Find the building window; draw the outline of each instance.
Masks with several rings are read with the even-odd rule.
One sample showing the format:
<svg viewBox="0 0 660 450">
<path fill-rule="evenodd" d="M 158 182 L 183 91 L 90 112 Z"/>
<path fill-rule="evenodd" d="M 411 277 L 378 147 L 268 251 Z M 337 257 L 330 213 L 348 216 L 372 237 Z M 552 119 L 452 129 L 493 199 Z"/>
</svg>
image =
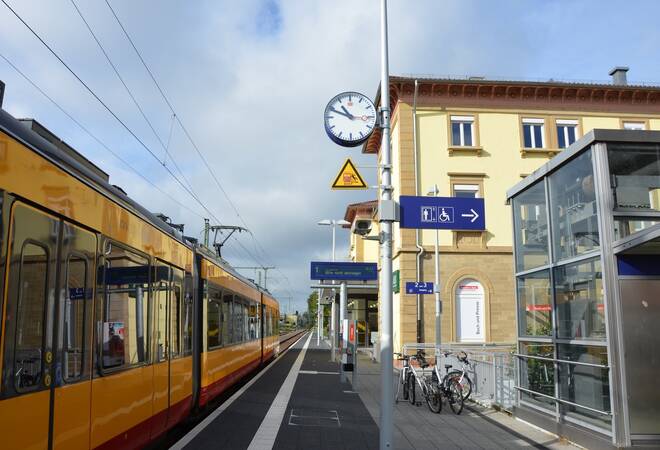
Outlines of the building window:
<svg viewBox="0 0 660 450">
<path fill-rule="evenodd" d="M 465 146 L 469 147 L 474 146 L 474 116 L 451 116 L 451 124 L 452 146 Z"/>
<path fill-rule="evenodd" d="M 453 196 L 463 198 L 479 198 L 479 185 L 473 184 L 453 184 Z"/>
<path fill-rule="evenodd" d="M 556 123 L 557 130 L 558 148 L 566 148 L 575 142 L 577 138 L 577 130 L 578 122 L 575 120 L 557 120 Z"/>
<path fill-rule="evenodd" d="M 525 118 L 522 120 L 524 148 L 545 148 L 544 131 L 544 119 L 530 118 Z"/>
<path fill-rule="evenodd" d="M 632 121 L 628 122 L 629 121 L 624 121 L 623 124 L 623 129 L 628 130 L 645 130 L 646 128 L 645 123 L 643 122 Z"/>
</svg>

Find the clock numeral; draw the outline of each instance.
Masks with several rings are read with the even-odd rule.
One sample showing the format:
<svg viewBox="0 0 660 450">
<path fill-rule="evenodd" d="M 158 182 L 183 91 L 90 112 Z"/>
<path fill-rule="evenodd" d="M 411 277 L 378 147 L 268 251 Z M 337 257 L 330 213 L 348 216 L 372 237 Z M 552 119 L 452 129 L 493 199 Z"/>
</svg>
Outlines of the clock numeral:
<svg viewBox="0 0 660 450">
<path fill-rule="evenodd" d="M 361 103 L 363 100 L 362 96 L 361 98 L 360 96 L 358 103 Z"/>
<path fill-rule="evenodd" d="M 352 133 L 349 133 L 349 140 L 352 140 Z"/>
</svg>

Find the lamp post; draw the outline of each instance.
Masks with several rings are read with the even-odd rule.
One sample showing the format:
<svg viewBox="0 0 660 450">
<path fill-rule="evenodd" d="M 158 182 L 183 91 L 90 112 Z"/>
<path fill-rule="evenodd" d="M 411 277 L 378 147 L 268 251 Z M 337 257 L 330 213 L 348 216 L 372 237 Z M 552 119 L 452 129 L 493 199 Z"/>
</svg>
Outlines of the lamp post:
<svg viewBox="0 0 660 450">
<path fill-rule="evenodd" d="M 321 226 L 332 226 L 332 261 L 335 262 L 336 252 L 336 226 L 351 225 L 348 221 L 342 219 L 338 220 L 324 219 L 316 223 Z M 331 308 L 331 323 L 332 359 L 334 362 L 335 332 L 335 317 L 334 290 L 333 293 L 333 302 Z M 317 342 L 317 346 L 320 345 L 321 323 L 320 315 L 321 307 L 321 303 L 320 299 L 321 295 L 321 290 L 319 290 L 318 297 L 317 319 L 318 325 Z M 340 297 L 340 320 L 343 321 L 346 317 L 346 310 L 347 296 Z M 342 290 L 345 294 L 346 289 Z"/>
<path fill-rule="evenodd" d="M 442 309 L 441 309 L 440 286 L 439 261 L 439 230 L 435 229 L 435 279 L 434 289 L 435 299 L 435 352 L 436 364 L 439 363 L 439 355 L 441 343 L 441 315 Z M 428 195 L 437 197 L 439 194 L 439 190 L 437 184 L 428 190 Z"/>
</svg>

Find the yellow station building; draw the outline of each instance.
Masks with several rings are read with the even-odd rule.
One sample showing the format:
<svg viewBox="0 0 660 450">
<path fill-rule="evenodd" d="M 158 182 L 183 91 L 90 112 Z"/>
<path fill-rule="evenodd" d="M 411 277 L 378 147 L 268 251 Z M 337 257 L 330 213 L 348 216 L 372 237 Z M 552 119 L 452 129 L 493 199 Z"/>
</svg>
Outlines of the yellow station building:
<svg viewBox="0 0 660 450">
<path fill-rule="evenodd" d="M 440 231 L 440 263 L 443 342 L 488 343 L 514 343 L 516 339 L 516 323 L 512 244 L 513 237 L 511 211 L 506 202 L 506 191 L 584 134 L 595 128 L 660 130 L 660 87 L 631 85 L 626 82 L 626 68 L 616 68 L 609 74 L 614 77 L 611 83 L 594 84 L 567 82 L 496 81 L 481 78 L 447 79 L 417 78 L 391 76 L 390 81 L 392 120 L 392 175 L 395 200 L 401 195 L 425 195 L 437 184 L 440 196 L 479 197 L 485 200 L 486 230 L 482 232 L 462 231 Z M 434 281 L 434 253 L 435 231 L 402 229 L 395 223 L 393 232 L 394 308 L 394 347 L 397 352 L 404 343 L 433 342 L 435 334 L 435 304 L 433 295 L 405 295 L 405 281 Z M 378 243 L 351 234 L 350 256 L 353 261 L 377 261 Z M 377 217 L 377 202 L 348 205 L 345 218 L 353 223 L 357 217 Z M 362 153 L 378 155 L 381 137 L 378 129 L 363 146 Z M 376 97 L 376 105 L 380 99 L 380 90 Z"/>
</svg>

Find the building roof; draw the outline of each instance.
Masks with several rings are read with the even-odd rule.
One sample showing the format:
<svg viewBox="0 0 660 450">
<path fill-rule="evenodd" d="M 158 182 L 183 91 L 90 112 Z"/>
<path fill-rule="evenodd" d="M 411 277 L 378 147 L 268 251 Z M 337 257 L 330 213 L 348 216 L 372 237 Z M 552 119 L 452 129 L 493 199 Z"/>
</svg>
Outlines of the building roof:
<svg viewBox="0 0 660 450">
<path fill-rule="evenodd" d="M 598 129 L 594 129 L 589 132 L 542 166 L 507 191 L 507 201 L 529 187 L 537 181 L 555 170 L 580 153 L 591 147 L 594 142 L 643 143 L 660 144 L 660 131 Z"/>
<path fill-rule="evenodd" d="M 616 84 L 604 81 L 530 80 L 500 79 L 480 77 L 458 77 L 402 76 L 392 75 L 390 79 L 390 106 L 393 118 L 399 100 L 412 104 L 415 93 L 415 81 L 417 81 L 417 105 L 422 106 L 436 105 L 450 106 L 459 105 L 463 107 L 483 107 L 487 105 L 495 108 L 514 109 L 524 103 L 527 109 L 553 109 L 571 111 L 595 111 L 660 114 L 660 83 Z M 376 129 L 361 149 L 363 153 L 377 153 L 380 146 L 382 135 L 380 129 Z M 375 105 L 380 104 L 380 85 L 375 96 Z"/>
<path fill-rule="evenodd" d="M 352 224 L 355 219 L 358 215 L 369 215 L 371 218 L 377 209 L 378 205 L 378 200 L 373 200 L 364 202 L 349 204 L 346 209 L 344 220 L 345 220 Z M 344 225 L 343 228 L 350 228 L 350 225 Z"/>
</svg>

